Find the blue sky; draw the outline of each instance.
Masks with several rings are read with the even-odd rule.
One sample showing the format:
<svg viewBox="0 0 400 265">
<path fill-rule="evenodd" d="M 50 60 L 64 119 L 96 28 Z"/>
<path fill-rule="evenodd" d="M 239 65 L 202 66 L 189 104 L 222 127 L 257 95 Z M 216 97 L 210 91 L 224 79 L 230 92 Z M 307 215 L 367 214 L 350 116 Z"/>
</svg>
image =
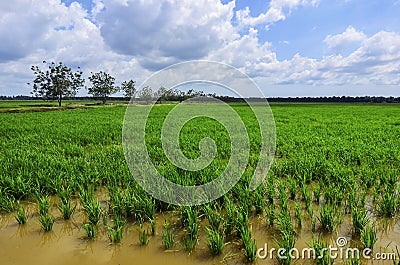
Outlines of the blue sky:
<svg viewBox="0 0 400 265">
<path fill-rule="evenodd" d="M 62 61 L 73 67 L 80 66 L 87 73 L 103 70 L 115 75 L 117 83 L 131 79 L 142 82 L 154 72 L 174 63 L 198 59 L 224 62 L 238 68 L 253 78 L 267 96 L 296 96 L 369 95 L 400 96 L 400 0 L 273 0 L 269 1 L 257 0 L 204 0 L 200 1 L 178 0 L 141 1 L 137 0 L 47 0 L 39 1 L 17 0 L 0 3 L 0 34 L 2 38 L 0 45 L 0 95 L 29 94 L 31 89 L 26 83 L 34 79 L 29 66 L 39 64 L 42 60 L 53 61 Z M 79 94 L 87 94 L 84 88 Z"/>
</svg>

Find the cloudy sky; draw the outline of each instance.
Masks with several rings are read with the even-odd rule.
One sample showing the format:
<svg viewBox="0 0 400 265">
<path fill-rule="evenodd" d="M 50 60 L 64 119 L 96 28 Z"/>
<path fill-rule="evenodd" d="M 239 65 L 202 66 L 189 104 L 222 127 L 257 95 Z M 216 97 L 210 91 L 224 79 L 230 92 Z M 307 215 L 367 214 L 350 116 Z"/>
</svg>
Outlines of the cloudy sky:
<svg viewBox="0 0 400 265">
<path fill-rule="evenodd" d="M 190 60 L 204 59 L 227 63 L 240 69 L 254 79 L 267 97 L 282 96 L 387 95 L 400 96 L 400 0 L 235 0 L 75 0 L 15 0 L 0 2 L 0 95 L 28 95 L 32 89 L 25 83 L 34 80 L 30 65 L 41 65 L 42 60 L 61 61 L 74 68 L 80 66 L 86 74 L 101 70 L 106 71 L 116 77 L 117 83 L 131 79 L 141 82 L 154 72 L 174 63 Z M 81 90 L 80 95 L 86 95 L 85 90 Z"/>
</svg>

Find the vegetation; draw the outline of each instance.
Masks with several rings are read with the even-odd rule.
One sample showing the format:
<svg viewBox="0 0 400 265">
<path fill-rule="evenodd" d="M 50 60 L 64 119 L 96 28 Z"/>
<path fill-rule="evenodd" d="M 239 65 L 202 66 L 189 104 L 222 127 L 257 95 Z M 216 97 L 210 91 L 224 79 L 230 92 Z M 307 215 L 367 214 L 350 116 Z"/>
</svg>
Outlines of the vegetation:
<svg viewBox="0 0 400 265">
<path fill-rule="evenodd" d="M 106 72 L 100 71 L 101 72 L 94 73 L 88 78 L 89 80 L 92 84 L 92 86 L 88 88 L 88 93 L 94 95 L 92 96 L 97 97 L 102 100 L 103 106 L 106 102 L 108 97 L 113 94 L 119 91 L 119 89 L 115 84 L 115 78 Z"/>
<path fill-rule="evenodd" d="M 165 249 L 182 248 L 197 252 L 196 245 L 206 244 L 212 256 L 223 253 L 227 243 L 239 242 L 243 257 L 250 262 L 256 259 L 255 231 L 262 230 L 275 236 L 275 247 L 290 249 L 303 232 L 322 232 L 328 236 L 336 236 L 342 221 L 353 231 L 356 240 L 365 247 L 378 247 L 383 220 L 397 218 L 399 209 L 400 143 L 397 138 L 400 133 L 400 106 L 393 105 L 273 104 L 277 133 L 276 158 L 264 184 L 253 192 L 247 188 L 258 159 L 259 131 L 255 118 L 247 107 L 240 103 L 230 104 L 243 119 L 249 134 L 251 151 L 248 165 L 239 183 L 223 197 L 207 205 L 191 207 L 180 207 L 157 201 L 142 190 L 128 170 L 121 144 L 121 132 L 125 106 L 93 107 L 64 111 L 13 113 L 0 113 L 0 211 L 12 213 L 18 222 L 23 223 L 27 210 L 25 202 L 35 202 L 35 207 L 29 209 L 30 219 L 38 220 L 44 231 L 51 231 L 55 217 L 59 221 L 83 214 L 86 219 L 76 223 L 78 227 L 82 227 L 88 238 L 102 239 L 98 234 L 108 235 L 112 243 L 122 241 L 124 229 L 140 223 L 151 229 L 140 229 L 139 244 L 146 245 L 151 235 L 156 234 L 154 221 L 159 213 L 178 214 L 179 221 L 168 219 L 160 237 L 152 237 L 161 241 Z M 169 162 L 163 151 L 159 136 L 164 118 L 175 105 L 157 105 L 152 109 L 146 129 L 149 155 L 157 169 L 171 181 L 183 185 L 194 185 L 209 182 L 221 174 L 227 165 L 231 153 L 229 135 L 222 125 L 211 119 L 199 117 L 185 124 L 180 135 L 180 147 L 187 157 L 196 158 L 201 154 L 197 144 L 205 137 L 213 137 L 218 150 L 213 161 L 205 168 L 197 172 L 181 170 Z M 327 244 L 323 239 L 314 239 L 311 244 L 320 250 Z M 332 260 L 324 256 L 316 264 L 332 264 Z M 263 220 L 259 227 L 254 227 L 254 220 Z M 281 260 L 282 265 L 294 262 Z"/>
<path fill-rule="evenodd" d="M 71 68 L 67 67 L 66 65 L 61 62 L 57 63 L 52 62 L 49 64 L 45 61 L 42 62 L 48 66 L 48 69 L 44 71 L 40 69 L 39 66 L 32 66 L 31 69 L 34 72 L 35 78 L 33 82 L 33 93 L 36 97 L 40 97 L 44 99 L 54 99 L 58 101 L 59 108 L 61 107 L 62 101 L 64 97 L 71 97 L 75 96 L 78 91 L 84 84 L 84 80 L 82 77 L 83 72 L 81 72 L 79 66 L 77 71 L 73 72 Z"/>
</svg>

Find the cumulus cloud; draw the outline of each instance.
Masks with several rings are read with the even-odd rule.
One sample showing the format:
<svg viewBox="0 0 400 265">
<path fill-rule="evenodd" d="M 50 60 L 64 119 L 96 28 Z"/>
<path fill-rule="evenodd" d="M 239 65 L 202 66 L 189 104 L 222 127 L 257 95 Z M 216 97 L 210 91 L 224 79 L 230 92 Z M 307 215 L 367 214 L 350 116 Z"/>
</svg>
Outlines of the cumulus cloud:
<svg viewBox="0 0 400 265">
<path fill-rule="evenodd" d="M 238 21 L 240 26 L 244 27 L 247 26 L 251 26 L 253 27 L 257 25 L 264 24 L 266 25 L 266 30 L 272 24 L 286 19 L 289 14 L 297 7 L 310 5 L 313 6 L 317 6 L 320 0 L 271 0 L 269 4 L 268 10 L 264 13 L 262 13 L 256 17 L 252 17 L 250 14 L 250 10 L 247 6 L 244 10 L 240 10 L 236 12 L 236 17 Z"/>
<path fill-rule="evenodd" d="M 340 50 L 346 47 L 351 43 L 360 42 L 366 39 L 367 37 L 363 32 L 359 31 L 357 31 L 354 27 L 350 26 L 343 32 L 343 33 L 335 35 L 328 35 L 324 40 L 325 43 L 329 49 L 336 49 Z"/>
<path fill-rule="evenodd" d="M 101 24 L 101 33 L 106 43 L 116 52 L 126 55 L 136 56 L 143 66 L 149 69 L 154 70 L 172 63 L 184 60 L 197 59 L 207 56 L 209 51 L 217 48 L 225 42 L 230 40 L 235 33 L 230 21 L 233 15 L 234 2 L 223 5 L 219 0 L 196 1 L 186 0 L 142 1 L 138 0 L 126 1 L 117 1 L 103 0 L 105 10 L 97 15 L 96 20 Z"/>
<path fill-rule="evenodd" d="M 297 53 L 292 59 L 281 61 L 274 61 L 267 63 L 264 62 L 253 65 L 249 70 L 261 77 L 267 78 L 271 83 L 286 84 L 329 85 L 395 85 L 400 83 L 400 34 L 393 32 L 381 31 L 368 38 L 365 34 L 359 47 L 347 56 L 336 54 L 326 56 L 319 60 L 302 56 Z"/>
</svg>

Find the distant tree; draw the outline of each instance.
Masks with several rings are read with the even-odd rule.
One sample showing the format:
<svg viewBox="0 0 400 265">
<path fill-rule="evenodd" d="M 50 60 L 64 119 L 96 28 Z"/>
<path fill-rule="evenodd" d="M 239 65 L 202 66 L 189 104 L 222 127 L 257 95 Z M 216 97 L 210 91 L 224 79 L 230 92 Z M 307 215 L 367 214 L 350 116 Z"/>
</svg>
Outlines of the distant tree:
<svg viewBox="0 0 400 265">
<path fill-rule="evenodd" d="M 115 93 L 119 91 L 119 89 L 115 84 L 115 78 L 113 77 L 109 74 L 102 71 L 95 73 L 90 73 L 92 74 L 89 78 L 89 79 L 92 84 L 92 86 L 88 88 L 88 93 L 94 95 L 92 96 L 97 97 L 101 98 L 103 104 L 105 104 L 107 99 L 110 95 Z"/>
<path fill-rule="evenodd" d="M 155 95 L 158 99 L 158 102 L 166 101 L 170 101 L 174 100 L 175 96 L 174 91 L 172 89 L 168 89 L 164 87 L 160 87 L 156 92 Z"/>
<path fill-rule="evenodd" d="M 34 73 L 36 77 L 33 82 L 33 92 L 30 92 L 37 97 L 41 97 L 45 99 L 57 99 L 59 107 L 61 107 L 61 104 L 64 97 L 71 97 L 75 96 L 78 91 L 84 84 L 84 80 L 82 77 L 82 72 L 78 66 L 78 71 L 74 72 L 68 67 L 61 62 L 57 64 L 53 62 L 49 64 L 45 61 L 42 62 L 48 65 L 48 69 L 45 71 L 41 70 L 38 66 L 32 66 L 31 69 Z"/>
<path fill-rule="evenodd" d="M 146 104 L 149 104 L 154 97 L 154 93 L 151 87 L 147 86 L 145 87 L 143 87 L 138 93 L 139 98 L 141 101 L 145 101 Z"/>
<path fill-rule="evenodd" d="M 136 81 L 132 80 L 128 80 L 130 81 L 126 81 L 122 82 L 121 86 L 121 90 L 124 92 L 124 96 L 128 98 L 132 98 L 136 93 L 137 91 L 135 87 L 136 83 Z"/>
</svg>

